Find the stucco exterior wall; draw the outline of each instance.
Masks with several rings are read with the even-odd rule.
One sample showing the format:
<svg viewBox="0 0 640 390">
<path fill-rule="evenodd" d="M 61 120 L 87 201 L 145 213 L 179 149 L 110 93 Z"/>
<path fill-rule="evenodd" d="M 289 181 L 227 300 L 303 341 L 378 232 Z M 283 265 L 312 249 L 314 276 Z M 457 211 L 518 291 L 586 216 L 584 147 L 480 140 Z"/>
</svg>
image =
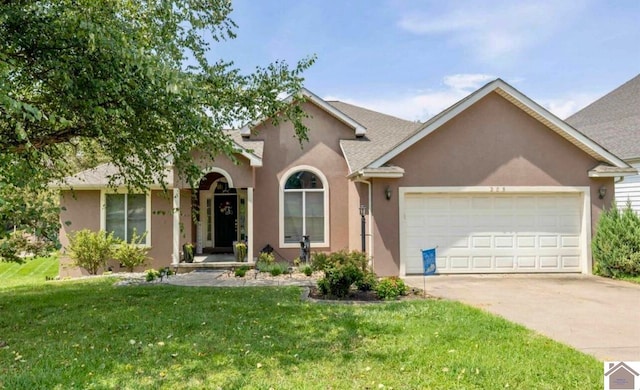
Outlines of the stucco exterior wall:
<svg viewBox="0 0 640 390">
<path fill-rule="evenodd" d="M 497 94 L 491 93 L 444 125 L 391 160 L 390 164 L 405 168 L 404 178 L 392 180 L 373 180 L 376 271 L 382 275 L 397 275 L 399 271 L 399 233 L 398 188 L 410 186 L 587 186 L 591 187 L 592 211 L 592 226 L 595 227 L 601 209 L 610 203 L 613 192 L 613 179 L 590 179 L 587 172 L 599 163 L 581 150 Z M 394 194 L 392 201 L 385 200 L 383 190 L 386 185 L 390 185 Z M 609 190 L 605 199 L 598 199 L 598 188 L 602 185 L 608 186 Z"/>
<path fill-rule="evenodd" d="M 69 245 L 69 236 L 72 232 L 84 229 L 88 229 L 96 231 L 100 229 L 100 190 L 84 190 L 82 191 L 61 191 L 60 198 L 60 204 L 61 208 L 60 217 L 61 226 L 59 237 L 62 247 L 60 261 L 59 273 L 60 277 L 88 275 L 87 272 L 71 265 L 71 261 L 65 252 L 65 248 Z M 70 222 L 69 226 L 65 222 Z"/>
<path fill-rule="evenodd" d="M 234 156 L 238 159 L 238 164 L 234 163 L 227 155 L 219 155 L 213 161 L 206 153 L 196 150 L 192 153 L 194 160 L 200 168 L 207 172 L 209 168 L 215 167 L 225 171 L 232 177 L 234 188 L 245 188 L 253 186 L 253 169 L 250 165 L 248 159 L 238 154 Z M 184 189 L 190 189 L 189 184 L 184 178 L 180 177 L 174 167 L 174 186 Z"/>
<path fill-rule="evenodd" d="M 60 273 L 61 277 L 87 275 L 86 271 L 71 265 L 71 260 L 64 253 L 69 243 L 68 235 L 78 230 L 87 229 L 95 231 L 100 231 L 100 212 L 101 190 L 78 190 L 74 192 L 68 191 L 62 191 L 59 204 L 66 209 L 61 212 L 60 219 L 62 223 L 60 234 L 60 240 L 63 247 L 62 252 Z M 151 248 L 148 256 L 153 260 L 148 264 L 135 270 L 140 271 L 150 267 L 158 268 L 171 265 L 172 259 L 173 243 L 172 239 L 173 235 L 172 198 L 171 192 L 166 194 L 159 190 L 152 190 L 151 195 L 151 215 L 150 226 Z M 190 242 L 191 228 L 191 207 L 190 190 L 181 190 L 181 221 L 182 227 L 180 235 L 180 244 Z M 118 262 L 111 261 L 107 264 L 115 271 L 121 271 Z M 72 221 L 70 226 L 65 225 L 64 221 Z"/>
<path fill-rule="evenodd" d="M 323 247 L 312 245 L 312 251 L 332 251 L 349 248 L 349 197 L 347 181 L 348 168 L 340 149 L 339 140 L 355 138 L 354 130 L 348 127 L 311 103 L 306 103 L 304 109 L 311 116 L 304 121 L 309 130 L 309 141 L 300 145 L 291 123 L 287 122 L 274 126 L 268 121 L 257 127 L 252 139 L 264 140 L 264 150 L 263 167 L 256 168 L 254 198 L 254 233 L 252 238 L 256 254 L 268 244 L 276 249 L 278 257 L 291 260 L 299 256 L 299 248 L 281 248 L 279 244 L 279 211 L 280 181 L 287 170 L 296 166 L 305 165 L 311 166 L 321 171 L 328 180 L 330 237 L 329 246 Z"/>
</svg>

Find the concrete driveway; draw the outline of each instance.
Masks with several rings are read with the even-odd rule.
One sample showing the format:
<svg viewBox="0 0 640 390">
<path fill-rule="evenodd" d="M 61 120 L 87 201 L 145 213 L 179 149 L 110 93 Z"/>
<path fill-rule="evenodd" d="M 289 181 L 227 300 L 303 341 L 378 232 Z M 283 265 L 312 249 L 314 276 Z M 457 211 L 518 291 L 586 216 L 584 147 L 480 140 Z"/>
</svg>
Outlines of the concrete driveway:
<svg viewBox="0 0 640 390">
<path fill-rule="evenodd" d="M 525 326 L 560 342 L 564 343 L 604 361 L 640 361 L 640 285 L 585 275 L 467 275 L 431 276 L 426 278 L 426 292 L 434 296 L 459 301 L 485 310 Z M 413 276 L 404 278 L 409 285 L 423 289 L 423 276 Z"/>
</svg>

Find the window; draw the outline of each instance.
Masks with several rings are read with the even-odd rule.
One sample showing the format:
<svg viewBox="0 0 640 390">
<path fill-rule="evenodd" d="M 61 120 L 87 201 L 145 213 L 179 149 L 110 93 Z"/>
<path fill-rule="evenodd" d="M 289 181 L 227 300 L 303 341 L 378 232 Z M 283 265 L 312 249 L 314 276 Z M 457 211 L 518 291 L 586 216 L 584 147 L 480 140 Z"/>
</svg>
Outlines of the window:
<svg viewBox="0 0 640 390">
<path fill-rule="evenodd" d="M 328 246 L 328 217 L 327 184 L 323 175 L 318 171 L 310 167 L 300 167 L 292 172 L 285 175 L 282 187 L 281 208 L 281 245 L 285 247 L 297 247 L 303 236 L 308 235 L 312 244 L 315 243 L 319 246 Z"/>
<path fill-rule="evenodd" d="M 135 229 L 137 235 L 141 235 L 147 232 L 146 242 L 149 243 L 148 224 L 148 197 L 143 194 L 124 194 L 108 193 L 104 195 L 104 208 L 103 228 L 108 232 L 113 232 L 114 237 L 130 242 Z"/>
</svg>

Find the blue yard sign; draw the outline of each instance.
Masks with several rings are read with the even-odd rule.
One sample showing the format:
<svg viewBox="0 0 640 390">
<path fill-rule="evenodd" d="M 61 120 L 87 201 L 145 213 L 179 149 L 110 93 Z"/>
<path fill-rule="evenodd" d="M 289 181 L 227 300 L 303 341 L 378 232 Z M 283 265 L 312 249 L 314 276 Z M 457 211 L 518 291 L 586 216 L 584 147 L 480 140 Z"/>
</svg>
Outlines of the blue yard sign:
<svg viewBox="0 0 640 390">
<path fill-rule="evenodd" d="M 434 275 L 436 271 L 436 248 L 429 249 L 423 250 L 422 249 L 423 269 L 423 275 Z"/>
</svg>

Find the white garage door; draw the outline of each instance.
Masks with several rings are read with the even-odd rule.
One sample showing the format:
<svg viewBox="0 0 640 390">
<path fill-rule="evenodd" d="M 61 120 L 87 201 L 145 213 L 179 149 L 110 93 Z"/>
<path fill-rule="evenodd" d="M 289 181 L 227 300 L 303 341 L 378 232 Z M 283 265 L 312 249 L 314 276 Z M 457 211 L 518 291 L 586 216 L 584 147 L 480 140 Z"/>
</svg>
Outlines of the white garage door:
<svg viewBox="0 0 640 390">
<path fill-rule="evenodd" d="M 582 226 L 582 199 L 580 193 L 524 194 L 465 193 L 445 194 L 419 194 L 406 193 L 404 200 L 403 236 L 401 240 L 406 274 L 419 274 L 423 271 L 421 249 L 437 247 L 437 273 L 581 272 Z"/>
</svg>

